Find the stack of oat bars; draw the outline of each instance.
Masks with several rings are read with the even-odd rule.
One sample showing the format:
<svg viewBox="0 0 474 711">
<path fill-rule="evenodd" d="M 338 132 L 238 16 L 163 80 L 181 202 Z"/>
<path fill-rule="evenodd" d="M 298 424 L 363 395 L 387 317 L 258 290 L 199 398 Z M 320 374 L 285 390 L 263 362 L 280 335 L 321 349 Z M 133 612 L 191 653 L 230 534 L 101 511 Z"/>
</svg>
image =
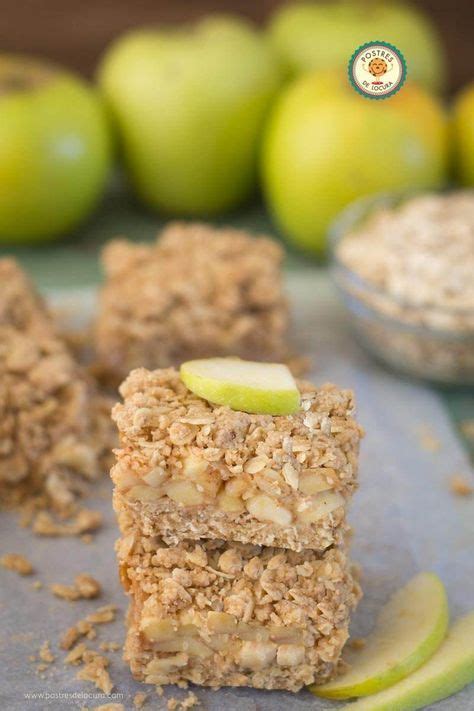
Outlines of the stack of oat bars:
<svg viewBox="0 0 474 711">
<path fill-rule="evenodd" d="M 358 446 L 362 431 L 353 418 L 353 393 L 328 385 L 319 388 L 300 381 L 301 407 L 293 416 L 252 415 L 213 404 L 189 391 L 174 368 L 151 371 L 141 368 L 133 371 L 120 388 L 123 401 L 112 412 L 122 440 L 112 475 L 115 486 L 114 503 L 121 531 L 118 549 L 122 582 L 130 598 L 125 654 L 135 678 L 154 684 L 190 682 L 216 687 L 227 685 L 298 691 L 303 685 L 325 681 L 341 668 L 340 654 L 348 635 L 349 616 L 360 595 L 347 558 L 346 506 L 356 484 Z"/>
</svg>

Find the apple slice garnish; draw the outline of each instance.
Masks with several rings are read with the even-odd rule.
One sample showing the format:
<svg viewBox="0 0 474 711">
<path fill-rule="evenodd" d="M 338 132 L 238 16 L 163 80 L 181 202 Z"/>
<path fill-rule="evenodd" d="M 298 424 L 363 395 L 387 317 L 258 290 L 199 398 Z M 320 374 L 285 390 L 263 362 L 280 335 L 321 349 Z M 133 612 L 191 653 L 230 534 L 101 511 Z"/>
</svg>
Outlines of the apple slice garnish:
<svg viewBox="0 0 474 711">
<path fill-rule="evenodd" d="M 300 395 L 294 379 L 287 366 L 280 364 L 253 362 L 232 358 L 211 358 L 185 362 L 181 365 L 180 372 L 181 380 L 193 393 L 213 403 L 227 406 L 234 410 L 250 413 L 277 415 L 291 415 L 298 410 L 300 403 Z"/>
<path fill-rule="evenodd" d="M 361 699 L 344 707 L 349 711 L 415 711 L 426 707 L 459 691 L 474 680 L 474 611 L 456 620 L 450 629 L 444 641 L 438 649 L 424 665 L 409 676 L 393 686 L 372 696 Z M 467 704 L 463 707 L 467 710 Z"/>
<path fill-rule="evenodd" d="M 314 685 L 309 688 L 315 695 L 328 698 L 342 699 L 373 694 L 391 686 L 405 677 L 422 665 L 433 655 L 445 637 L 449 617 L 446 593 L 443 584 L 434 573 L 421 573 L 393 595 L 380 613 L 374 631 L 367 637 L 365 647 L 358 651 L 348 650 L 344 657 L 351 667 L 348 672 L 333 680 L 322 685 Z"/>
</svg>

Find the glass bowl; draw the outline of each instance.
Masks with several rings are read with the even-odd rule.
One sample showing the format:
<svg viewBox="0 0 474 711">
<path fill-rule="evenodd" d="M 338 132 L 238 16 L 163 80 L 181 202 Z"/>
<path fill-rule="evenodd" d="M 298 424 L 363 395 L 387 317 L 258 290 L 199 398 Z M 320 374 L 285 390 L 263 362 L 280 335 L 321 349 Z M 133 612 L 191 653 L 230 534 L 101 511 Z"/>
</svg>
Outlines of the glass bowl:
<svg viewBox="0 0 474 711">
<path fill-rule="evenodd" d="M 421 193 L 412 193 L 402 195 L 380 195 L 360 200 L 352 204 L 341 213 L 330 229 L 329 238 L 331 261 L 331 274 L 350 317 L 350 323 L 359 342 L 375 357 L 393 369 L 408 375 L 442 384 L 465 384 L 474 385 L 474 310 L 459 310 L 422 305 L 396 299 L 393 295 L 370 283 L 342 262 L 338 253 L 338 248 L 345 235 L 356 229 L 362 229 L 365 221 L 376 210 L 383 207 L 395 207 L 404 201 Z"/>
</svg>

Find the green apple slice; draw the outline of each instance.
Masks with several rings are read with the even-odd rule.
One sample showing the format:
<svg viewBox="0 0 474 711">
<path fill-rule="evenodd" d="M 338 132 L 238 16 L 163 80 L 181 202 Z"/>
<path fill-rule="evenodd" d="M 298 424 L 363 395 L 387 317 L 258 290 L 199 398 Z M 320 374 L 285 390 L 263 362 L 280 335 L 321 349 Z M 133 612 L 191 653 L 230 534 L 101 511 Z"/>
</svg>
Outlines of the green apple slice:
<svg viewBox="0 0 474 711">
<path fill-rule="evenodd" d="M 428 660 L 440 645 L 445 636 L 449 617 L 446 593 L 443 584 L 434 573 L 421 573 L 393 595 L 380 613 L 374 632 L 367 638 L 365 647 L 359 651 L 349 651 L 344 656 L 350 667 L 348 672 L 332 681 L 322 685 L 314 685 L 309 688 L 315 695 L 328 698 L 341 699 L 369 695 L 391 686 L 418 668 Z"/>
<path fill-rule="evenodd" d="M 290 415 L 298 410 L 300 402 L 300 395 L 294 379 L 286 365 L 254 362 L 231 358 L 212 358 L 185 362 L 180 367 L 180 377 L 184 384 L 195 394 L 213 403 L 227 406 L 234 410 L 257 414 Z"/>
<path fill-rule="evenodd" d="M 370 697 L 361 699 L 344 707 L 350 711 L 415 711 L 426 707 L 459 691 L 474 680 L 474 611 L 455 621 L 448 633 L 446 639 L 435 653 L 424 665 L 409 676 L 393 686 Z"/>
</svg>

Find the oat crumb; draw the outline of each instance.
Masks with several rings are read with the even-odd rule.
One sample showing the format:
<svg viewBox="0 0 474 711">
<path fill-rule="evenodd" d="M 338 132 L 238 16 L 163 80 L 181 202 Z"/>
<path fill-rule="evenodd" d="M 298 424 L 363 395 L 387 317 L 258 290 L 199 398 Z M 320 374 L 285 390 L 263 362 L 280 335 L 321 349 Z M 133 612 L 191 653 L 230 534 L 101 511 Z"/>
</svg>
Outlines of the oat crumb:
<svg viewBox="0 0 474 711">
<path fill-rule="evenodd" d="M 196 706 L 200 705 L 200 702 L 196 695 L 192 692 L 189 692 L 187 696 L 181 703 L 181 710 L 185 711 L 188 709 L 194 708 Z"/>
<path fill-rule="evenodd" d="M 55 657 L 52 653 L 49 645 L 49 641 L 46 640 L 41 646 L 39 650 L 39 658 L 45 663 L 49 664 L 55 661 Z"/>
<path fill-rule="evenodd" d="M 20 575 L 24 576 L 29 575 L 33 573 L 33 567 L 30 561 L 24 556 L 20 554 L 12 553 L 8 553 L 0 558 L 0 564 L 5 568 L 12 571 L 16 572 Z"/>
<path fill-rule="evenodd" d="M 67 655 L 64 661 L 65 664 L 70 665 L 75 665 L 79 664 L 82 660 L 85 653 L 88 649 L 85 643 L 81 642 L 74 646 L 71 650 Z"/>
<path fill-rule="evenodd" d="M 425 450 L 433 453 L 438 452 L 441 448 L 441 443 L 439 439 L 435 436 L 431 429 L 428 425 L 422 425 L 418 430 L 419 439 L 421 447 Z"/>
<path fill-rule="evenodd" d="M 37 580 L 33 582 L 32 587 L 36 590 L 40 590 L 43 588 L 43 584 L 41 581 Z"/>
<path fill-rule="evenodd" d="M 117 703 L 109 703 L 96 707 L 95 707 L 94 711 L 125 711 L 125 708 L 123 704 Z"/>
<path fill-rule="evenodd" d="M 468 482 L 467 478 L 461 475 L 457 474 L 452 476 L 450 482 L 450 486 L 452 493 L 458 496 L 470 496 L 474 491 L 473 486 Z"/>
<path fill-rule="evenodd" d="M 156 694 L 160 697 L 162 697 L 164 692 L 162 686 L 158 685 L 156 685 L 155 690 Z"/>
<path fill-rule="evenodd" d="M 96 687 L 105 694 L 110 694 L 114 687 L 113 683 L 107 670 L 109 664 L 109 660 L 105 656 L 101 655 L 94 651 L 90 650 L 86 650 L 81 657 L 84 663 L 84 667 L 77 672 L 76 677 L 78 680 L 89 681 L 95 684 Z"/>
<path fill-rule="evenodd" d="M 98 581 L 89 574 L 83 573 L 75 577 L 74 584 L 81 598 L 86 599 L 90 599 L 98 597 L 102 593 L 101 587 Z"/>
<path fill-rule="evenodd" d="M 111 642 L 103 641 L 99 646 L 100 650 L 105 652 L 116 651 L 120 650 L 122 646 L 120 643 L 115 642 Z"/>
<path fill-rule="evenodd" d="M 137 692 L 134 697 L 133 702 L 135 708 L 140 709 L 142 708 L 145 703 L 147 699 L 147 694 L 144 692 Z"/>
<path fill-rule="evenodd" d="M 71 601 L 75 601 L 79 599 L 80 595 L 77 589 L 73 586 L 63 584 L 55 583 L 50 586 L 51 592 L 57 597 L 66 600 Z"/>
</svg>

